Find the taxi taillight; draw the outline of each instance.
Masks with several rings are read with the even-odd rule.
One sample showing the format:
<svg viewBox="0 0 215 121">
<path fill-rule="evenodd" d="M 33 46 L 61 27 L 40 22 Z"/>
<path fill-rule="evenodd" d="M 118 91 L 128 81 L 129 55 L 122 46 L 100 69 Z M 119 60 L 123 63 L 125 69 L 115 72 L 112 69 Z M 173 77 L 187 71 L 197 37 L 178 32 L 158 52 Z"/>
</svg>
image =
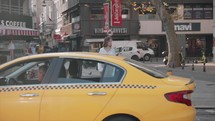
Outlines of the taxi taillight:
<svg viewBox="0 0 215 121">
<path fill-rule="evenodd" d="M 192 105 L 191 100 L 189 95 L 194 91 L 191 90 L 187 90 L 183 91 L 173 92 L 165 94 L 166 99 L 172 102 L 181 103 L 188 105 L 186 106 L 191 106 Z"/>
</svg>

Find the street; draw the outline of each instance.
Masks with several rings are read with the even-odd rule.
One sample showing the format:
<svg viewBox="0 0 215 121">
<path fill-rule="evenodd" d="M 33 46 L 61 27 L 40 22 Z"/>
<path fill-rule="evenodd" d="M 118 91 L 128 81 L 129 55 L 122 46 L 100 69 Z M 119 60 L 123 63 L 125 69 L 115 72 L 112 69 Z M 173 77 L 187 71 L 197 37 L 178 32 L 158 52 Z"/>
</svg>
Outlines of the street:
<svg viewBox="0 0 215 121">
<path fill-rule="evenodd" d="M 196 121 L 214 121 L 215 119 L 215 108 L 211 109 L 199 109 L 195 110 L 197 111 Z"/>
</svg>

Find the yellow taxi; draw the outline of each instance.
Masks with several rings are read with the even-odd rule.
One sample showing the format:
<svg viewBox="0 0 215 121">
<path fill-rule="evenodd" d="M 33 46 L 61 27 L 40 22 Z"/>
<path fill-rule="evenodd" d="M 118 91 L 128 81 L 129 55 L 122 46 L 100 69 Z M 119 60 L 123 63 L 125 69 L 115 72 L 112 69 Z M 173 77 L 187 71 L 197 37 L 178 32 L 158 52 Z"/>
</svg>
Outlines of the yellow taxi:
<svg viewBox="0 0 215 121">
<path fill-rule="evenodd" d="M 194 90 L 194 84 L 193 80 L 185 78 L 171 76 L 167 76 L 160 72 L 139 62 L 130 60 L 120 57 L 104 55 L 94 53 L 76 52 L 75 53 L 70 52 L 66 53 L 57 53 L 41 54 L 23 57 L 14 60 L 1 65 L 0 66 L 0 121 L 194 121 L 196 113 L 191 101 L 191 94 Z"/>
</svg>

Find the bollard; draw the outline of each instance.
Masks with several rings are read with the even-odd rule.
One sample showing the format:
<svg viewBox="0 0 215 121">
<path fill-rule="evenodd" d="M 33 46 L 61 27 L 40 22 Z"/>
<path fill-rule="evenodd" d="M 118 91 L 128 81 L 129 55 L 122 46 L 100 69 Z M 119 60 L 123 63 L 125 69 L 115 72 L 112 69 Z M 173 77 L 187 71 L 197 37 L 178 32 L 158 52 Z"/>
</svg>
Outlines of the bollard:
<svg viewBox="0 0 215 121">
<path fill-rule="evenodd" d="M 192 67 L 192 71 L 194 71 L 194 62 L 193 60 Z"/>
<path fill-rule="evenodd" d="M 206 72 L 205 61 L 203 64 L 203 72 Z"/>
<path fill-rule="evenodd" d="M 182 70 L 184 70 L 184 62 L 180 65 L 182 65 Z"/>
<path fill-rule="evenodd" d="M 156 62 L 158 62 L 158 56 L 156 59 Z"/>
<path fill-rule="evenodd" d="M 189 58 L 187 58 L 187 63 L 189 63 Z"/>
<path fill-rule="evenodd" d="M 182 65 L 182 69 L 184 69 L 185 65 L 185 60 L 182 60 L 181 67 Z"/>
<path fill-rule="evenodd" d="M 152 63 L 152 58 L 150 60 Z"/>
</svg>

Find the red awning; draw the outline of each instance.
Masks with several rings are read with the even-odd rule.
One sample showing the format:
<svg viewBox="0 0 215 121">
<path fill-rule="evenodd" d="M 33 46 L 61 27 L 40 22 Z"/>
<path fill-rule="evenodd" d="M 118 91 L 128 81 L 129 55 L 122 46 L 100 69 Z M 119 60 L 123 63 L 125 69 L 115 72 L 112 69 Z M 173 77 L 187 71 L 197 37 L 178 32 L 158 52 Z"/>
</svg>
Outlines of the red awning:
<svg viewBox="0 0 215 121">
<path fill-rule="evenodd" d="M 14 27 L 8 26 L 10 27 L 6 26 L 0 26 L 0 36 L 15 35 L 16 35 L 20 36 L 18 35 L 23 36 L 39 36 L 39 31 L 34 29 L 26 28 Z"/>
</svg>

